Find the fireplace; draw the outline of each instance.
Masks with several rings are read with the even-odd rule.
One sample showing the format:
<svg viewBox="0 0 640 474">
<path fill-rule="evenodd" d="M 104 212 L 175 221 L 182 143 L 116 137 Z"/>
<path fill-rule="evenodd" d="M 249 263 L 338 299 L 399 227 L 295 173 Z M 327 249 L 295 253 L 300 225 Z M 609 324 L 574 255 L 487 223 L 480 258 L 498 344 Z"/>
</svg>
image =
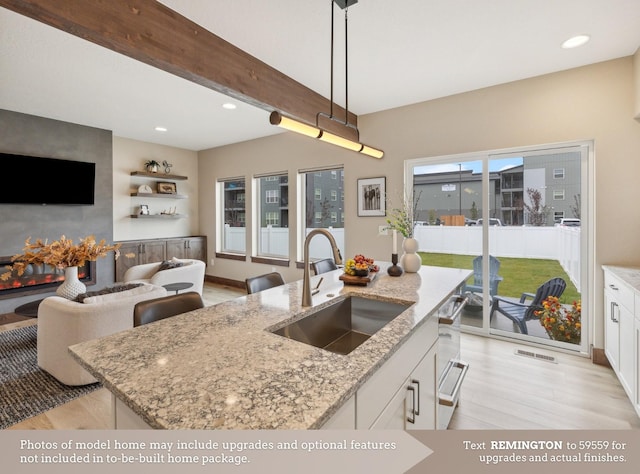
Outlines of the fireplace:
<svg viewBox="0 0 640 474">
<path fill-rule="evenodd" d="M 13 275 L 6 281 L 0 280 L 0 299 L 13 298 L 32 294 L 49 292 L 54 291 L 64 280 L 64 271 L 48 265 L 30 265 L 27 271 L 21 276 Z M 78 269 L 78 275 L 80 280 L 87 285 L 92 285 L 96 283 L 96 262 L 87 262 L 85 266 Z M 0 274 L 7 271 L 6 266 L 11 264 L 11 256 L 0 256 Z"/>
</svg>

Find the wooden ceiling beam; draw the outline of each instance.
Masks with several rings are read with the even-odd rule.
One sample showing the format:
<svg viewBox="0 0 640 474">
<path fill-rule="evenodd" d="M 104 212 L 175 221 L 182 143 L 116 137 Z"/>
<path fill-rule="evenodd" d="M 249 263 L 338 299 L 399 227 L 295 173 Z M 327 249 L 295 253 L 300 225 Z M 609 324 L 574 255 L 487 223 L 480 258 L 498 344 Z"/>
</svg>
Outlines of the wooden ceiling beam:
<svg viewBox="0 0 640 474">
<path fill-rule="evenodd" d="M 330 113 L 330 100 L 326 98 L 214 34 L 155 0 L 8 0 L 0 0 L 0 6 L 104 47 L 257 107 L 270 111 L 277 110 L 286 115 L 314 124 L 318 112 Z M 351 128 L 331 123 L 326 127 L 337 134 L 357 140 Z M 345 109 L 334 104 L 334 117 L 344 121 Z M 357 116 L 349 112 L 349 124 L 357 126 Z"/>
</svg>

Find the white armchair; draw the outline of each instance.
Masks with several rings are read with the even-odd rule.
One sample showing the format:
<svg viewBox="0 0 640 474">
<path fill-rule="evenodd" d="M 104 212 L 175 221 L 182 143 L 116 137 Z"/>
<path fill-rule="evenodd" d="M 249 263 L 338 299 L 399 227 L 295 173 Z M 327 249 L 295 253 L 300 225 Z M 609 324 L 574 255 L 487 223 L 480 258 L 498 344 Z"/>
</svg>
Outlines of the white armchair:
<svg viewBox="0 0 640 474">
<path fill-rule="evenodd" d="M 163 262 L 159 262 L 137 265 L 130 268 L 124 273 L 124 283 L 139 282 L 144 282 L 159 286 L 163 286 L 172 283 L 187 282 L 193 285 L 183 291 L 194 291 L 202 295 L 206 264 L 203 261 L 192 259 L 174 259 L 168 262 L 177 262 L 182 263 L 182 266 L 161 270 L 160 269 Z"/>
<path fill-rule="evenodd" d="M 88 297 L 81 303 L 56 296 L 47 297 L 40 304 L 38 310 L 37 339 L 37 358 L 38 366 L 66 385 L 84 385 L 96 382 L 95 378 L 75 361 L 68 351 L 69 346 L 133 328 L 133 310 L 136 303 L 149 299 L 164 297 L 168 294 L 165 288 L 146 284 L 139 287 L 120 292 Z"/>
</svg>

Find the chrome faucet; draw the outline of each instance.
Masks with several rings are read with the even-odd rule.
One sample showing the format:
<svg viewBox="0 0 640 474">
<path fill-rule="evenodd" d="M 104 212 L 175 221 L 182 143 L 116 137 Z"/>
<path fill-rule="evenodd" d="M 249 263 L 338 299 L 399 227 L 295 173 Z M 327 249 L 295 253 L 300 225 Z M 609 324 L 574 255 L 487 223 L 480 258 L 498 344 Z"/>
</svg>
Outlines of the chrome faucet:
<svg viewBox="0 0 640 474">
<path fill-rule="evenodd" d="M 319 228 L 311 231 L 307 236 L 304 243 L 304 270 L 303 281 L 302 306 L 312 306 L 312 295 L 310 281 L 309 243 L 314 236 L 320 234 L 325 236 L 329 241 L 332 248 L 334 260 L 337 266 L 338 265 L 342 264 L 342 258 L 339 249 L 333 236 L 328 230 Z"/>
</svg>

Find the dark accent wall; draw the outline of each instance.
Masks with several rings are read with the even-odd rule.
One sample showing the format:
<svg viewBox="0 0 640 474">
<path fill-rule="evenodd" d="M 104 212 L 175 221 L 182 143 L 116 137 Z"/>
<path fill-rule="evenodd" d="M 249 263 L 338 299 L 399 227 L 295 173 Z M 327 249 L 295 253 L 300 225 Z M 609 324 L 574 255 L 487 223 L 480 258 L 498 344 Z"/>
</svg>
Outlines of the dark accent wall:
<svg viewBox="0 0 640 474">
<path fill-rule="evenodd" d="M 93 234 L 99 240 L 103 238 L 111 244 L 113 237 L 112 132 L 94 128 L 0 109 L 0 152 L 92 162 L 96 163 L 95 206 L 46 205 L 12 205 L 0 204 L 0 255 L 13 255 L 20 252 L 27 237 L 55 240 L 63 235 L 76 241 L 81 237 Z M 114 259 L 109 256 L 98 261 L 96 290 L 114 282 Z M 31 296 L 0 300 L 0 314 L 11 312 L 20 305 L 55 293 L 43 293 Z M 29 176 L 15 176 L 11 174 L 11 163 L 0 163 L 2 180 L 20 180 L 28 190 Z M 75 177 L 70 176 L 62 182 L 51 182 L 51 191 L 63 186 L 73 186 Z"/>
</svg>

